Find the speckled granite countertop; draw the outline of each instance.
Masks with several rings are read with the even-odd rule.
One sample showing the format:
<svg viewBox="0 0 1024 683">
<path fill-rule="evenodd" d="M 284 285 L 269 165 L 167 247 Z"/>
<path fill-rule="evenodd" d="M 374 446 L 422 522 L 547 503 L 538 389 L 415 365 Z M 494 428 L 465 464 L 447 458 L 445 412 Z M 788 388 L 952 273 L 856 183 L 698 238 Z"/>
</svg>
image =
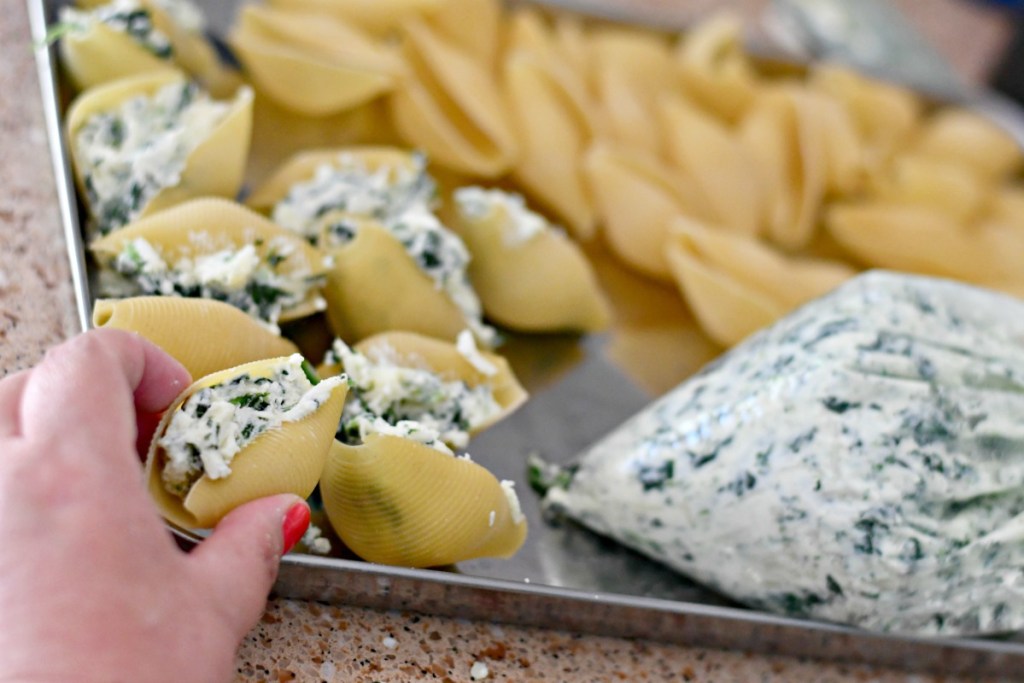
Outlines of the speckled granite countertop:
<svg viewBox="0 0 1024 683">
<path fill-rule="evenodd" d="M 924 677 L 852 667 L 483 623 L 446 618 L 272 599 L 260 624 L 244 640 L 238 656 L 237 678 L 241 681 L 470 681 L 474 663 L 487 680 L 544 681 L 802 681 L 929 681 Z M 77 332 L 77 321 L 51 168 L 23 0 L 3 0 L 4 17 L 0 24 L 0 189 L 0 376 L 32 365 L 48 347 Z M 1010 33 L 988 13 L 956 0 L 900 0 L 897 4 L 911 15 L 925 34 L 937 43 L 965 79 L 975 81 L 987 71 Z M 765 1 L 745 0 L 734 5 L 749 16 L 757 16 Z M 680 12 L 693 14 L 718 3 L 692 0 Z M 669 4 L 668 0 L 643 0 L 653 4 Z M 972 35 L 969 46 L 957 37 Z"/>
</svg>

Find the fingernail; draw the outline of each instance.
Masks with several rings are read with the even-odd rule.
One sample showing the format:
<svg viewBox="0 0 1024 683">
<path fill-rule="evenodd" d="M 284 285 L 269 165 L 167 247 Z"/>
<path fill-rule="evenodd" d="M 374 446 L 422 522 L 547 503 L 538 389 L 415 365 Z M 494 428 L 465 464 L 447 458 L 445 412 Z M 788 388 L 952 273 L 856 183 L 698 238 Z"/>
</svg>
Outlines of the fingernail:
<svg viewBox="0 0 1024 683">
<path fill-rule="evenodd" d="M 282 524 L 283 547 L 282 554 L 289 552 L 301 538 L 309 526 L 310 520 L 310 510 L 308 506 L 305 502 L 299 501 L 289 508 L 284 517 Z"/>
</svg>

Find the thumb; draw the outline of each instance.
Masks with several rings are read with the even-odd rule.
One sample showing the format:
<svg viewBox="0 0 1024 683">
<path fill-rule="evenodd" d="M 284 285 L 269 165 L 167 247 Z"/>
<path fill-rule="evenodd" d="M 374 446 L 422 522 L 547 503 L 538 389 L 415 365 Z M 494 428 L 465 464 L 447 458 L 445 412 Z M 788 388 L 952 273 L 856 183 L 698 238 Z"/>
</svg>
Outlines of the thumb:
<svg viewBox="0 0 1024 683">
<path fill-rule="evenodd" d="M 297 495 L 283 494 L 256 500 L 234 509 L 218 523 L 212 534 L 191 553 L 188 560 L 195 575 L 196 585 L 206 592 L 211 604 L 216 605 L 240 639 L 256 624 L 265 608 L 267 597 L 277 576 L 280 557 L 296 543 L 308 526 L 310 514 L 307 504 Z"/>
</svg>

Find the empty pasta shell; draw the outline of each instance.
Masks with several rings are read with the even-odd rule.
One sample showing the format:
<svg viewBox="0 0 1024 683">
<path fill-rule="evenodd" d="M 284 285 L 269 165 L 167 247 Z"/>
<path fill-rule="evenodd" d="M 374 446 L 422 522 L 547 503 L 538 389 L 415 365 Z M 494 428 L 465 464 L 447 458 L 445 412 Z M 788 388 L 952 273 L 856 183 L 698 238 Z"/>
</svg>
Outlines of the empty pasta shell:
<svg viewBox="0 0 1024 683">
<path fill-rule="evenodd" d="M 679 74 L 687 95 L 709 111 L 727 121 L 735 123 L 741 119 L 754 100 L 758 87 L 757 76 L 742 45 L 741 23 L 736 17 L 726 14 L 721 14 L 702 23 L 681 38 L 675 54 Z"/>
<path fill-rule="evenodd" d="M 839 262 L 786 256 L 754 238 L 705 227 L 682 217 L 674 219 L 666 250 L 668 258 L 681 291 L 704 330 L 715 341 L 727 347 L 734 345 L 751 333 L 774 322 L 794 308 L 831 290 L 856 273 L 853 269 Z"/>
<path fill-rule="evenodd" d="M 893 159 L 889 166 L 875 175 L 872 180 L 872 196 L 881 201 L 894 204 L 913 204 L 941 209 L 958 221 L 965 221 L 979 213 L 988 199 L 989 187 L 973 169 L 955 162 L 911 155 L 900 155 Z"/>
<path fill-rule="evenodd" d="M 252 121 L 252 90 L 242 87 L 235 96 L 229 110 L 208 136 L 189 153 L 177 184 L 162 189 L 153 196 L 140 213 L 142 217 L 192 198 L 203 196 L 234 198 L 241 187 L 248 152 Z M 79 96 L 70 106 L 66 118 L 70 150 L 76 179 L 82 196 L 86 196 L 82 165 L 75 142 L 78 131 L 93 116 L 114 110 L 134 97 L 150 97 L 166 86 L 186 81 L 184 74 L 174 71 L 161 71 L 115 81 L 93 88 Z"/>
<path fill-rule="evenodd" d="M 756 173 L 750 173 L 757 159 L 737 135 L 717 120 L 699 110 L 679 96 L 662 97 L 658 108 L 666 141 L 667 153 L 672 162 L 690 176 L 706 197 L 716 217 L 716 223 L 743 234 L 751 235 L 759 233 L 763 216 L 761 181 Z"/>
<path fill-rule="evenodd" d="M 328 273 L 322 292 L 327 305 L 327 316 L 334 333 L 346 340 L 355 341 L 384 331 L 405 330 L 452 341 L 467 327 L 467 320 L 459 308 L 445 292 L 435 287 L 434 283 L 416 264 L 399 241 L 385 228 L 375 221 L 363 219 L 353 241 L 331 251 L 334 264 Z"/>
<path fill-rule="evenodd" d="M 434 162 L 457 171 L 493 178 L 509 170 L 516 158 L 518 147 L 501 95 L 490 72 L 469 55 L 447 43 L 423 22 L 410 22 L 404 26 L 404 51 L 409 70 L 390 97 L 391 114 L 396 128 L 410 143 L 426 152 Z"/>
<path fill-rule="evenodd" d="M 237 250 L 252 244 L 260 262 L 268 264 L 275 274 L 290 278 L 300 279 L 308 284 L 304 298 L 281 311 L 280 320 L 285 321 L 309 315 L 324 307 L 316 290 L 315 281 L 326 273 L 325 257 L 298 235 L 276 225 L 260 215 L 238 204 L 221 199 L 205 198 L 190 201 L 150 216 L 90 243 L 90 249 L 102 267 L 110 267 L 130 242 L 140 238 L 146 240 L 169 265 L 182 259 L 193 259 L 228 249 Z"/>
<path fill-rule="evenodd" d="M 1024 188 L 1017 183 L 999 188 L 988 196 L 984 209 L 984 220 L 993 223 L 1001 223 L 1014 226 L 1020 229 L 1024 229 Z"/>
<path fill-rule="evenodd" d="M 200 377 L 247 362 L 297 353 L 298 349 L 293 343 L 273 333 L 233 306 L 216 300 L 153 296 L 122 299 L 101 299 L 96 302 L 93 312 L 93 326 L 108 327 L 136 332 L 158 346 L 181 363 L 193 377 Z"/>
<path fill-rule="evenodd" d="M 584 114 L 562 84 L 532 55 L 522 53 L 509 55 L 504 63 L 504 84 L 509 110 L 521 147 L 521 153 L 512 175 L 521 186 L 568 225 L 575 236 L 582 239 L 590 238 L 595 233 L 596 217 L 580 167 L 581 158 L 589 140 Z"/>
<path fill-rule="evenodd" d="M 499 33 L 502 16 L 502 3 L 497 0 L 446 0 L 434 11 L 428 15 L 428 21 L 439 34 L 487 67 L 492 67 L 495 63 L 500 42 Z"/>
<path fill-rule="evenodd" d="M 230 474 L 214 479 L 204 472 L 182 498 L 172 494 L 164 486 L 162 471 L 166 464 L 166 453 L 160 442 L 174 416 L 191 396 L 204 388 L 225 383 L 246 374 L 252 377 L 271 377 L 283 358 L 258 361 L 221 371 L 200 379 L 182 393 L 165 414 L 157 429 L 147 457 L 146 468 L 147 487 L 160 512 L 171 522 L 185 529 L 210 528 L 235 507 L 265 496 L 282 493 L 293 493 L 304 498 L 311 494 L 323 470 L 327 454 L 343 409 L 347 388 L 344 381 L 331 380 L 321 392 L 327 391 L 313 411 L 300 419 L 284 422 L 257 435 L 236 453 L 230 463 Z"/>
<path fill-rule="evenodd" d="M 713 215 L 707 201 L 691 182 L 678 172 L 643 154 L 598 143 L 591 146 L 583 158 L 584 169 L 607 240 L 612 250 L 624 263 L 649 276 L 670 281 L 671 275 L 664 253 L 669 220 L 676 215 L 687 215 L 706 221 Z"/>
<path fill-rule="evenodd" d="M 123 31 L 118 31 L 103 23 L 96 22 L 83 32 L 72 31 L 63 37 L 59 44 L 61 62 L 76 90 L 84 90 L 114 80 L 163 70 L 174 69 L 174 63 L 170 57 L 159 57 Z"/>
<path fill-rule="evenodd" d="M 941 208 L 873 202 L 860 204 L 841 204 L 831 207 L 827 214 L 828 231 L 844 249 L 859 261 L 872 266 L 959 279 L 978 284 L 1020 281 L 1024 266 L 1024 232 L 1011 225 L 992 223 L 964 226 Z"/>
<path fill-rule="evenodd" d="M 1008 132 L 986 117 L 962 108 L 949 107 L 939 111 L 925 122 L 912 146 L 916 153 L 925 156 L 965 164 L 985 178 L 992 179 L 1002 178 L 1020 169 L 1024 163 L 1024 156 L 1018 143 Z"/>
<path fill-rule="evenodd" d="M 338 113 L 364 103 L 390 90 L 404 67 L 390 48 L 379 43 L 356 28 L 328 15 L 303 13 L 249 5 L 243 8 L 228 38 L 257 89 L 282 106 L 310 116 L 321 116 Z"/>
<path fill-rule="evenodd" d="M 413 154 L 405 150 L 393 147 L 373 146 L 351 146 L 329 149 L 317 149 L 300 152 L 289 158 L 263 183 L 252 192 L 246 200 L 247 205 L 262 212 L 269 212 L 280 200 L 284 199 L 295 184 L 309 180 L 314 176 L 318 168 L 325 165 L 335 166 L 341 156 L 349 156 L 360 163 L 371 174 L 388 168 L 392 176 L 400 170 L 411 172 L 417 170 L 417 162 Z"/>
<path fill-rule="evenodd" d="M 468 273 L 488 317 L 504 327 L 527 332 L 546 332 L 567 331 L 594 332 L 605 328 L 609 324 L 610 311 L 590 264 L 578 246 L 563 233 L 556 230 L 540 215 L 529 211 L 519 198 L 497 191 L 486 192 L 478 188 L 465 188 L 455 192 L 451 225 L 463 239 L 472 256 Z M 521 237 L 520 232 L 531 224 L 536 232 Z"/>
<path fill-rule="evenodd" d="M 486 422 L 476 425 L 470 433 L 476 434 L 504 418 L 521 406 L 527 400 L 528 394 L 519 382 L 506 359 L 500 355 L 483 350 L 476 352 L 489 369 L 486 373 L 455 344 L 413 332 L 397 331 L 376 334 L 357 343 L 353 348 L 373 361 L 383 359 L 403 367 L 414 367 L 429 370 L 447 380 L 460 380 L 473 388 L 487 383 L 491 389 L 496 402 L 502 410 Z M 326 364 L 318 367 L 318 372 L 325 377 L 337 375 L 344 371 L 342 367 Z"/>
<path fill-rule="evenodd" d="M 527 526 L 511 489 L 478 464 L 437 451 L 425 445 L 398 437 L 373 434 L 361 446 L 348 446 L 335 441 L 331 447 L 320 485 L 325 510 L 333 528 L 351 550 L 367 561 L 410 567 L 440 566 L 481 557 L 510 557 L 521 547 L 526 538 Z"/>
<path fill-rule="evenodd" d="M 342 2 L 335 0 L 269 0 L 267 5 L 283 12 L 309 12 L 330 16 L 359 27 L 376 35 L 385 36 L 395 31 L 398 26 L 411 19 L 432 14 L 442 9 L 448 4 L 449 0 L 346 0 Z"/>
</svg>

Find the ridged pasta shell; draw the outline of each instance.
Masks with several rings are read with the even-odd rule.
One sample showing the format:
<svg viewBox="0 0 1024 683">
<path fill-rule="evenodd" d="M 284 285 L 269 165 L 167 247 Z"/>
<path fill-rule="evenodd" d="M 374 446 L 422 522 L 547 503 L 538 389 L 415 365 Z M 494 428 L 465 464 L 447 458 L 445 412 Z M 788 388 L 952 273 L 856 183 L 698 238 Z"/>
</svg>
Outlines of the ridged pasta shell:
<svg viewBox="0 0 1024 683">
<path fill-rule="evenodd" d="M 488 317 L 504 327 L 527 332 L 547 332 L 568 331 L 593 332 L 606 328 L 610 319 L 610 308 L 601 291 L 594 272 L 580 248 L 565 235 L 548 224 L 542 231 L 521 242 L 509 238 L 515 231 L 515 218 L 501 203 L 491 203 L 489 214 L 477 217 L 466 214 L 455 200 L 452 210 L 454 220 L 450 223 L 464 241 L 472 256 L 468 272 Z"/>
<path fill-rule="evenodd" d="M 922 156 L 964 164 L 973 169 L 987 180 L 1003 178 L 1024 167 L 1024 156 L 1018 143 L 1008 132 L 986 117 L 963 108 L 947 107 L 926 120 L 912 146 L 914 152 Z"/>
<path fill-rule="evenodd" d="M 252 120 L 252 91 L 243 87 L 236 95 L 230 110 L 204 141 L 198 144 L 189 154 L 177 185 L 164 188 L 154 195 L 141 213 L 140 218 L 192 198 L 203 196 L 234 198 L 240 189 L 248 154 Z M 182 72 L 165 70 L 110 82 L 83 93 L 69 107 L 66 119 L 68 135 L 75 176 L 81 195 L 85 196 L 81 165 L 77 157 L 74 141 L 77 131 L 94 115 L 115 109 L 128 100 L 140 96 L 151 96 L 164 87 L 186 81 Z"/>
<path fill-rule="evenodd" d="M 390 90 L 403 67 L 393 52 L 356 28 L 328 15 L 304 13 L 249 5 L 243 8 L 229 38 L 257 89 L 282 106 L 310 116 L 322 116 L 340 112 L 364 103 Z"/>
<path fill-rule="evenodd" d="M 667 155 L 673 163 L 690 176 L 708 200 L 720 225 L 746 235 L 754 235 L 760 231 L 763 215 L 761 182 L 757 174 L 750 172 L 757 162 L 755 156 L 742 142 L 737 135 L 717 120 L 697 109 L 680 96 L 667 95 L 661 99 L 658 111 L 665 134 Z"/>
<path fill-rule="evenodd" d="M 958 221 L 965 221 L 979 213 L 988 199 L 989 188 L 976 171 L 960 163 L 910 155 L 900 155 L 893 159 L 889 166 L 872 177 L 872 197 L 887 203 L 898 204 L 912 204 L 941 209 Z"/>
<path fill-rule="evenodd" d="M 705 199 L 690 181 L 674 170 L 646 155 L 597 143 L 588 150 L 584 157 L 584 169 L 607 240 L 612 250 L 624 263 L 649 276 L 670 281 L 671 275 L 664 253 L 669 220 L 676 215 L 688 215 L 701 220 L 709 220 L 713 215 Z"/>
<path fill-rule="evenodd" d="M 262 261 L 275 243 L 286 242 L 293 251 L 280 262 L 277 272 L 287 275 L 322 276 L 326 271 L 325 257 L 298 235 L 274 224 L 261 215 L 233 202 L 215 198 L 204 198 L 190 201 L 144 218 L 92 242 L 90 248 L 102 267 L 108 265 L 124 248 L 127 243 L 137 238 L 144 238 L 167 260 L 177 260 L 253 244 Z M 309 315 L 322 308 L 316 290 L 312 290 L 300 305 L 282 311 L 281 320 L 285 321 Z"/>
<path fill-rule="evenodd" d="M 307 150 L 296 154 L 283 163 L 269 178 L 252 192 L 246 200 L 247 205 L 262 212 L 270 212 L 277 203 L 286 197 L 295 184 L 309 180 L 314 176 L 318 168 L 324 165 L 337 165 L 340 155 L 350 155 L 364 165 L 367 171 L 372 174 L 383 168 L 398 170 L 414 171 L 417 167 L 415 158 L 410 152 L 395 147 L 375 146 L 350 146 L 330 149 Z"/>
<path fill-rule="evenodd" d="M 988 196 L 983 211 L 985 220 L 989 222 L 1006 224 L 1024 230 L 1024 188 L 1019 184 L 1012 184 L 999 188 Z"/>
<path fill-rule="evenodd" d="M 445 0 L 438 8 L 426 17 L 437 33 L 487 67 L 491 67 L 495 64 L 500 43 L 499 33 L 502 20 L 503 3 L 496 0 Z"/>
<path fill-rule="evenodd" d="M 476 434 L 506 417 L 522 405 L 528 398 L 527 393 L 514 374 L 507 360 L 498 354 L 483 350 L 478 351 L 482 358 L 497 370 L 492 374 L 485 374 L 468 360 L 458 349 L 455 344 L 412 332 L 398 331 L 377 334 L 367 338 L 354 345 L 354 350 L 373 360 L 383 358 L 403 366 L 425 368 L 446 379 L 458 379 L 473 387 L 488 384 L 501 411 L 485 422 L 476 426 L 470 434 Z M 343 369 L 336 366 L 324 365 L 317 369 L 325 377 L 339 374 Z"/>
<path fill-rule="evenodd" d="M 453 341 L 467 325 L 464 315 L 456 305 L 415 263 L 398 240 L 385 228 L 374 220 L 361 221 L 356 237 L 344 246 L 330 251 L 335 264 L 328 272 L 322 293 L 327 305 L 327 316 L 334 333 L 348 341 L 356 341 L 384 331 L 405 330 Z"/>
<path fill-rule="evenodd" d="M 319 479 L 344 406 L 347 386 L 343 381 L 331 390 L 329 399 L 304 419 L 282 424 L 279 429 L 270 429 L 258 435 L 237 453 L 231 463 L 231 475 L 215 480 L 204 474 L 192 487 L 183 499 L 170 494 L 164 487 L 161 479 L 162 451 L 157 442 L 166 429 L 175 411 L 199 389 L 226 381 L 245 373 L 255 376 L 269 376 L 279 358 L 254 362 L 221 371 L 200 379 L 183 392 L 166 413 L 157 429 L 147 457 L 146 468 L 147 487 L 161 514 L 171 522 L 185 529 L 212 527 L 229 511 L 247 502 L 269 495 L 284 493 L 293 493 L 304 498 L 311 494 Z"/>
<path fill-rule="evenodd" d="M 518 519 L 501 485 L 493 475 L 478 464 L 434 450 L 427 446 L 398 437 L 373 434 L 360 446 L 348 446 L 335 441 L 331 447 L 320 485 L 325 510 L 333 528 L 350 549 L 365 560 L 385 564 L 412 567 L 440 566 L 481 557 L 510 557 L 521 547 L 527 537 L 526 519 Z"/>
<path fill-rule="evenodd" d="M 181 363 L 193 377 L 202 377 L 214 372 L 256 360 L 290 355 L 299 351 L 293 343 L 273 333 L 241 311 L 221 301 L 172 297 L 147 296 L 122 299 L 102 299 L 95 302 L 92 321 L 95 328 L 108 327 L 136 332 L 158 346 Z"/>
<path fill-rule="evenodd" d="M 83 32 L 70 32 L 59 41 L 61 62 L 75 88 L 79 91 L 122 78 L 166 70 L 175 70 L 173 60 L 158 57 L 124 32 L 115 30 L 105 24 L 97 22 Z"/>
<path fill-rule="evenodd" d="M 390 97 L 391 115 L 396 128 L 411 144 L 426 151 L 433 161 L 452 170 L 493 178 L 509 170 L 516 160 L 518 146 L 499 91 L 491 74 L 471 57 L 441 39 L 424 22 L 414 21 L 404 25 L 404 52 L 409 71 Z"/>
<path fill-rule="evenodd" d="M 710 112 L 729 122 L 734 123 L 740 120 L 754 100 L 758 89 L 758 79 L 742 44 L 742 23 L 733 15 L 721 14 L 702 23 L 681 38 L 675 53 L 679 76 L 683 83 L 686 94 Z"/>
<path fill-rule="evenodd" d="M 940 208 L 875 202 L 859 204 L 841 204 L 832 206 L 827 213 L 828 230 L 842 248 L 863 263 L 872 266 L 959 279 L 978 284 L 1021 281 L 1024 270 L 1024 232 L 1014 226 L 994 223 L 964 226 Z"/>
<path fill-rule="evenodd" d="M 431 14 L 440 10 L 448 4 L 448 0 L 345 0 L 341 3 L 337 0 L 268 0 L 268 5 L 274 9 L 290 12 L 307 12 L 327 15 L 357 26 L 376 35 L 386 36 L 407 20 Z"/>
<path fill-rule="evenodd" d="M 753 332 L 770 324 L 801 304 L 824 294 L 855 274 L 853 269 L 841 263 L 816 259 L 788 257 L 751 237 L 709 228 L 680 217 L 674 220 L 667 247 L 667 255 L 680 289 L 701 325 L 711 338 L 726 347 L 734 345 Z"/>
</svg>

